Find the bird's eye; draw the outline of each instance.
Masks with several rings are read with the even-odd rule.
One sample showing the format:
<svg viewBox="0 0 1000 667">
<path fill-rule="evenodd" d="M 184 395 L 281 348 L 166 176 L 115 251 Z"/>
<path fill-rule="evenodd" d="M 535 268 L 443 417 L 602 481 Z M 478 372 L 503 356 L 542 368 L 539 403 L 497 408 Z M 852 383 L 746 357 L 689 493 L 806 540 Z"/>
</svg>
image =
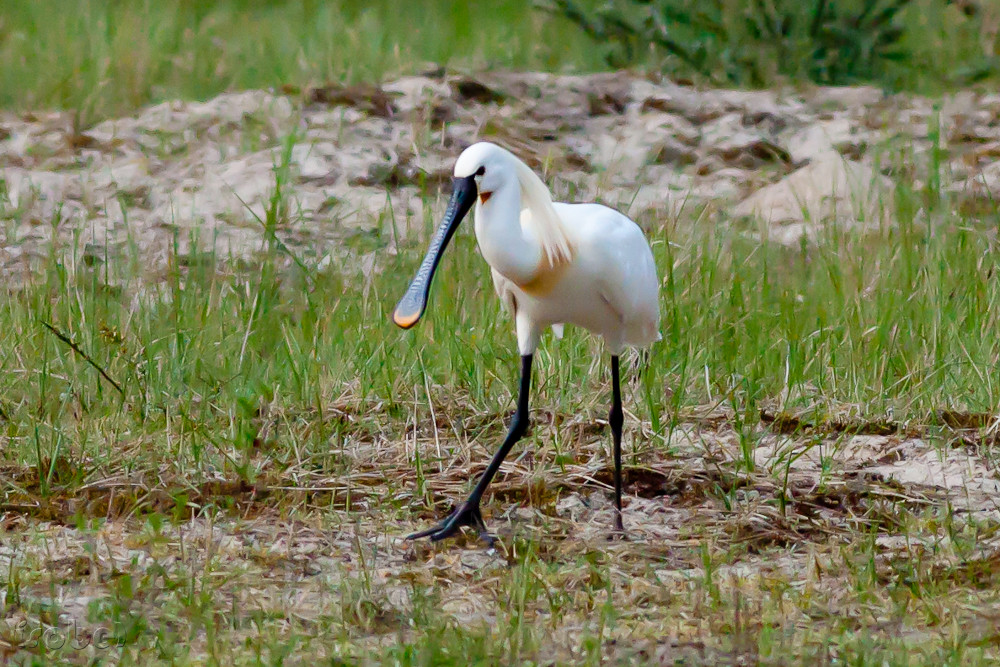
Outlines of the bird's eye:
<svg viewBox="0 0 1000 667">
<path fill-rule="evenodd" d="M 480 176 L 484 175 L 485 173 L 485 167 L 481 165 L 475 173 L 475 175 Z"/>
</svg>

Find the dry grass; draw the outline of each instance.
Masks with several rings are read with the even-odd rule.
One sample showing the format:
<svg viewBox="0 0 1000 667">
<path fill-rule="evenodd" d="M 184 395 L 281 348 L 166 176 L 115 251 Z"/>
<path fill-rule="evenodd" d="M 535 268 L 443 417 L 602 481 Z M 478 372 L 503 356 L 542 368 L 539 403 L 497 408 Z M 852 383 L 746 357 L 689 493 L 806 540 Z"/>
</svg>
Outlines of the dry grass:
<svg viewBox="0 0 1000 667">
<path fill-rule="evenodd" d="M 969 490 L 994 474 L 978 455 L 964 450 L 957 455 L 970 474 L 964 487 L 904 483 L 878 470 L 888 462 L 902 469 L 939 453 L 914 434 L 883 436 L 831 434 L 785 437 L 759 425 L 758 470 L 746 471 L 731 415 L 720 413 L 676 424 L 668 447 L 634 421 L 626 437 L 636 448 L 626 468 L 628 542 L 608 541 L 611 513 L 605 423 L 564 414 L 540 415 L 525 447 L 501 471 L 485 514 L 501 538 L 497 549 L 488 551 L 471 535 L 440 546 L 405 543 L 400 537 L 446 511 L 485 465 L 488 443 L 501 428 L 500 415 L 472 413 L 448 402 L 434 405 L 435 420 L 393 435 L 399 424 L 372 433 L 360 425 L 378 422 L 378 405 L 358 415 L 340 404 L 323 411 L 343 424 L 342 472 L 333 474 L 308 462 L 261 475 L 254 483 L 222 478 L 193 488 L 186 479 L 119 474 L 40 499 L 36 468 L 7 468 L 4 528 L 15 538 L 4 547 L 8 655 L 45 655 L 77 662 L 87 651 L 25 649 L 24 627 L 111 628 L 134 659 L 154 647 L 161 659 L 201 662 L 236 653 L 242 662 L 273 661 L 286 649 L 296 662 L 366 657 L 408 663 L 508 660 L 781 664 L 807 659 L 930 663 L 991 660 L 998 645 L 1000 542 L 994 496 Z M 791 454 L 795 450 L 831 452 L 827 461 Z M 420 478 L 413 463 L 415 448 L 423 453 Z M 300 424 L 307 429 L 316 417 L 302 415 Z"/>
</svg>

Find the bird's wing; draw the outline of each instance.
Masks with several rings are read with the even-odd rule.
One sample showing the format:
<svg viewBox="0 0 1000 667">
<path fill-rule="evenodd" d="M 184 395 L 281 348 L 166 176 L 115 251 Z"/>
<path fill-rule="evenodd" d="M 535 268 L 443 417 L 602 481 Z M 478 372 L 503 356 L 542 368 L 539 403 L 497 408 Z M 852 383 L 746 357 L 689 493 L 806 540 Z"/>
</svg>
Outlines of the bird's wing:
<svg viewBox="0 0 1000 667">
<path fill-rule="evenodd" d="M 630 325 L 637 320 L 642 321 L 649 320 L 651 326 L 655 326 L 658 318 L 658 283 L 655 264 L 649 245 L 641 229 L 629 219 L 613 211 L 602 212 L 600 225 L 594 225 L 585 242 L 600 296 L 625 325 Z"/>
</svg>

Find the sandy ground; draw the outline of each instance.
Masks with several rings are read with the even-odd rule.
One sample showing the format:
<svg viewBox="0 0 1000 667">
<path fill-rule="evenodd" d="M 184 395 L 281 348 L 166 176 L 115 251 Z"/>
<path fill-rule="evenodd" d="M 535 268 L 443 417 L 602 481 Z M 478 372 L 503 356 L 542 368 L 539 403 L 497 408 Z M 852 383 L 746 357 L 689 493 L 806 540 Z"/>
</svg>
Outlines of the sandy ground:
<svg viewBox="0 0 1000 667">
<path fill-rule="evenodd" d="M 489 139 L 509 147 L 546 175 L 558 198 L 603 201 L 623 209 L 644 224 L 660 224 L 707 205 L 724 221 L 751 217 L 764 224 L 754 232 L 794 245 L 827 223 L 865 227 L 893 224 L 885 214 L 898 179 L 919 189 L 928 169 L 931 149 L 937 144 L 945 186 L 973 199 L 993 197 L 1000 188 L 1000 95 L 957 94 L 942 103 L 865 88 L 822 88 L 801 92 L 703 90 L 621 74 L 584 76 L 497 73 L 475 79 L 463 76 L 410 77 L 375 86 L 321 88 L 285 95 L 256 91 L 224 95 L 206 102 L 168 102 L 87 129 L 75 128 L 68 113 L 0 114 L 0 181 L 2 188 L 0 268 L 12 281 L 38 269 L 55 248 L 65 251 L 69 262 L 113 260 L 131 246 L 140 250 L 152 273 L 164 265 L 175 242 L 183 255 L 211 249 L 226 259 L 251 256 L 262 247 L 260 219 L 266 219 L 279 165 L 290 214 L 278 233 L 285 242 L 311 257 L 336 259 L 339 240 L 376 224 L 396 236 L 424 227 L 425 201 L 436 202 L 459 150 L 477 139 Z"/>
</svg>

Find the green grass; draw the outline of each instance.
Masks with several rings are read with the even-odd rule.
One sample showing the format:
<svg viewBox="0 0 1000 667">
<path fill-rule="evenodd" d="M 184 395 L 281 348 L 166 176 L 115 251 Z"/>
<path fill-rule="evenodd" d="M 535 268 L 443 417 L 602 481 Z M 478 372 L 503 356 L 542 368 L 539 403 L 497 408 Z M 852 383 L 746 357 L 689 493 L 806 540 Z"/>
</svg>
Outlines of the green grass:
<svg viewBox="0 0 1000 667">
<path fill-rule="evenodd" d="M 88 620 L 112 628 L 130 659 L 220 663 L 235 649 L 247 663 L 304 655 L 362 657 L 399 664 L 485 664 L 526 660 L 657 661 L 655 637 L 674 637 L 676 654 L 711 662 L 750 656 L 768 662 L 841 656 L 851 664 L 988 664 L 997 636 L 976 629 L 974 609 L 995 609 L 996 600 L 977 583 L 992 580 L 996 562 L 976 557 L 975 545 L 996 535 L 996 525 L 956 519 L 946 505 L 896 505 L 837 540 L 755 546 L 694 518 L 671 546 L 558 545 L 569 536 L 558 522 L 506 540 L 505 566 L 465 571 L 447 550 L 436 556 L 421 550 L 408 567 L 390 540 L 436 514 L 468 487 L 461 460 L 485 461 L 511 408 L 517 361 L 512 325 L 502 313 L 468 224 L 457 236 L 435 284 L 428 317 L 412 333 L 395 329 L 388 317 L 422 255 L 426 238 L 395 247 L 390 211 L 365 234 L 346 240 L 343 261 L 321 272 L 311 249 L 283 246 L 288 170 L 278 166 L 275 197 L 261 228 L 261 254 L 251 263 L 213 255 L 174 257 L 163 281 L 148 283 L 138 258 L 69 271 L 57 250 L 41 278 L 0 303 L 0 416 L 5 507 L 12 515 L 68 523 L 80 530 L 57 540 L 35 523 L 19 528 L 25 542 L 5 555 L 6 618 L 46 619 L 62 607 L 58 591 L 93 578 L 101 593 L 88 604 Z M 963 219 L 939 193 L 898 190 L 894 228 L 866 234 L 826 231 L 817 244 L 791 249 L 758 240 L 749 230 L 692 209 L 668 221 L 645 221 L 662 279 L 663 335 L 627 407 L 646 427 L 630 434 L 625 461 L 636 466 L 671 457 L 673 428 L 707 406 L 722 406 L 745 449 L 698 501 L 738 515 L 748 502 L 734 476 L 751 474 L 763 406 L 819 420 L 842 416 L 934 424 L 937 409 L 997 412 L 998 306 L 996 210 Z M 572 329 L 561 343 L 547 339 L 538 356 L 533 397 L 537 430 L 518 450 L 534 450 L 534 480 L 491 501 L 494 518 L 513 501 L 551 513 L 568 467 L 584 461 L 588 441 L 559 423 L 594 423 L 608 408 L 607 358 L 590 336 Z M 293 590 L 318 595 L 316 614 L 247 594 L 273 580 L 276 571 Z M 881 552 L 874 538 L 897 534 L 935 542 L 927 563 Z M 98 558 L 115 525 L 128 525 L 127 547 L 154 560 L 110 567 Z M 236 551 L 198 533 L 207 521 L 232 537 L 253 533 L 257 521 L 290 528 L 271 539 L 247 538 Z M 467 598 L 488 600 L 489 621 L 460 621 L 442 605 Z M 794 583 L 773 564 L 804 557 L 816 581 Z M 893 641 L 881 619 L 889 617 L 924 633 Z M 295 557 L 295 533 L 319 535 L 320 549 Z M 338 553 L 319 579 L 302 579 L 308 561 Z M 733 575 L 732 566 L 753 561 L 765 555 L 759 579 Z M 20 654 L 76 661 L 80 654 L 39 649 Z M 55 558 L 67 540 L 83 540 L 80 556 Z M 378 271 L 360 275 L 360 257 L 375 250 Z M 765 499 L 761 510 L 785 512 L 784 496 Z M 393 586 L 407 590 L 405 605 L 389 599 Z"/>
<path fill-rule="evenodd" d="M 444 0 L 420 3 L 298 0 L 226 0 L 159 3 L 148 0 L 10 0 L 0 20 L 0 107 L 22 112 L 55 107 L 73 112 L 82 128 L 104 118 L 127 114 L 142 106 L 167 99 L 205 99 L 227 90 L 289 86 L 297 88 L 329 82 L 369 81 L 432 69 L 441 64 L 460 69 L 506 68 L 585 72 L 608 69 L 607 55 L 616 51 L 612 37 L 590 38 L 584 30 L 557 12 L 539 11 L 531 0 L 499 0 L 486 4 Z M 761 32 L 759 7 L 735 0 L 711 9 L 722 16 L 746 15 L 756 20 L 724 22 L 715 28 L 677 25 L 676 36 L 704 61 L 697 68 L 633 38 L 627 64 L 679 76 L 757 86 L 826 78 L 808 68 L 820 49 L 804 31 L 811 23 L 810 10 L 801 10 L 794 34 L 776 40 Z M 871 67 L 835 80 L 871 82 L 886 88 L 938 93 L 996 75 L 996 57 L 985 55 L 980 18 L 966 18 L 954 5 L 938 0 L 920 0 L 903 10 L 892 25 L 903 34 L 887 56 Z M 648 11 L 640 6 L 625 14 L 634 24 Z M 848 56 L 835 55 L 823 68 L 843 65 Z M 849 53 L 865 59 L 871 46 L 866 43 Z M 860 38 L 845 36 L 847 46 L 875 37 L 864 33 Z M 588 0 L 574 4 L 588 11 L 602 3 Z"/>
<path fill-rule="evenodd" d="M 10 377 L 3 399 L 9 423 L 30 432 L 33 421 L 19 422 L 20 409 L 35 405 L 54 426 L 71 416 L 74 404 L 138 428 L 148 416 L 181 404 L 189 418 L 216 420 L 215 401 L 234 406 L 246 398 L 274 401 L 294 407 L 338 395 L 347 388 L 359 404 L 382 403 L 390 410 L 409 409 L 413 387 L 442 387 L 468 401 L 470 410 L 498 409 L 507 404 L 517 364 L 513 330 L 492 291 L 487 267 L 477 253 L 470 224 L 459 234 L 436 280 L 428 317 L 412 332 L 397 331 L 388 317 L 396 300 L 403 292 L 424 248 L 410 244 L 395 257 L 383 252 L 395 242 L 388 222 L 373 235 L 358 236 L 359 252 L 379 252 L 377 274 L 359 280 L 350 271 L 313 273 L 305 256 L 296 264 L 273 242 L 258 267 L 228 268 L 210 254 L 197 265 L 172 269 L 162 284 L 143 285 L 127 261 L 70 275 L 55 257 L 45 281 L 0 304 L 2 354 L 0 369 Z M 999 254 L 991 233 L 995 213 L 973 221 L 936 213 L 933 226 L 913 220 L 917 196 L 901 192 L 896 229 L 865 236 L 830 231 L 819 245 L 792 249 L 758 241 L 754 235 L 685 216 L 648 232 L 662 277 L 662 342 L 655 347 L 643 383 L 652 401 L 639 407 L 639 416 L 659 423 L 661 435 L 679 409 L 721 401 L 752 415 L 762 402 L 787 394 L 786 408 L 817 399 L 854 406 L 867 418 L 891 413 L 898 419 L 924 419 L 939 407 L 989 412 L 999 406 L 995 370 L 1000 342 L 988 333 L 996 329 L 1000 288 L 993 275 Z M 560 342 L 546 340 L 540 357 L 538 402 L 572 413 L 590 407 L 593 398 L 577 386 L 600 387 L 607 359 L 594 357 L 595 342 L 577 329 Z M 48 322 L 67 334 L 125 389 L 123 398 L 88 363 L 42 325 Z M 193 387 L 200 396 L 189 405 L 184 397 Z M 668 388 L 674 396 L 669 404 L 661 399 Z"/>
<path fill-rule="evenodd" d="M 132 2 L 109 0 L 15 0 L 5 5 L 0 28 L 0 107 L 22 110 L 57 107 L 79 112 L 84 125 L 100 118 L 124 114 L 146 104 L 167 99 L 204 99 L 226 90 L 376 80 L 385 76 L 424 71 L 440 64 L 472 69 L 492 66 L 549 70 L 603 68 L 603 64 L 586 37 L 568 23 L 533 11 L 529 0 L 500 0 L 487 4 L 447 1 L 419 3 L 293 0 L 278 2 L 259 0 L 160 3 L 147 0 Z"/>
</svg>

